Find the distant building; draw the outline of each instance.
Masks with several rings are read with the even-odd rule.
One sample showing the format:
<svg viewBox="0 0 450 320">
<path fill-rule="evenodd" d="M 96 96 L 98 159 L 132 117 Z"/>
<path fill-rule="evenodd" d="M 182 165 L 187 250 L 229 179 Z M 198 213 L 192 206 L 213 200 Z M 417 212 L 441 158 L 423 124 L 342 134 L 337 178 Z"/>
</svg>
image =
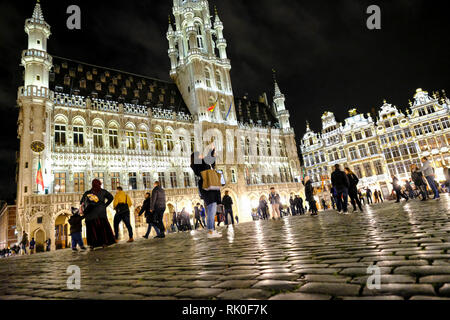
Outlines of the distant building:
<svg viewBox="0 0 450 320">
<path fill-rule="evenodd" d="M 371 115 L 358 114 L 355 108 L 349 111 L 350 115 L 343 124 L 336 121 L 333 113 L 325 112 L 322 118 L 322 133 L 314 133 L 307 123 L 307 132 L 302 139 L 301 147 L 305 171 L 312 179 L 316 188 L 318 198 L 330 201 L 329 195 L 331 186 L 330 176 L 335 164 L 340 164 L 342 169 L 349 167 L 360 178 L 359 189 L 368 187 L 373 190 L 380 190 L 386 198 L 392 191 L 392 177 L 396 176 L 400 181 L 409 180 L 411 163 L 420 165 L 420 159 L 425 156 L 429 157 L 436 169 L 437 181 L 445 181 L 443 168 L 450 165 L 450 125 L 449 121 L 450 109 L 450 101 L 446 96 L 444 90 L 440 96 L 437 91 L 431 96 L 421 89 L 417 89 L 406 115 L 395 106 L 389 104 L 385 101 L 378 113 L 378 118 L 374 120 Z"/>
<path fill-rule="evenodd" d="M 8 205 L 5 203 L 0 204 L 0 249 L 6 248 L 11 246 L 17 243 L 16 224 L 16 205 Z"/>
</svg>

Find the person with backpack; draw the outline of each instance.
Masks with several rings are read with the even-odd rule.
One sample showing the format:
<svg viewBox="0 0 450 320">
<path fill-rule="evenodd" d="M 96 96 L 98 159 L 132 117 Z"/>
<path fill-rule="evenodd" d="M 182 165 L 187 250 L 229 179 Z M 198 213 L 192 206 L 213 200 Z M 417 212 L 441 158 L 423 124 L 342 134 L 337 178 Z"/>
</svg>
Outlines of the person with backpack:
<svg viewBox="0 0 450 320">
<path fill-rule="evenodd" d="M 34 238 L 32 238 L 29 244 L 30 254 L 33 254 L 34 252 L 36 243 Z"/>
<path fill-rule="evenodd" d="M 77 253 L 77 245 L 79 245 L 80 249 L 84 251 L 86 249 L 83 242 L 82 235 L 82 221 L 85 217 L 84 216 L 80 216 L 79 211 L 79 209 L 72 207 L 71 210 L 72 211 L 72 215 L 69 220 L 70 227 L 70 231 L 72 246 L 72 250 Z"/>
<path fill-rule="evenodd" d="M 114 198 L 111 193 L 101 188 L 102 182 L 96 178 L 92 182 L 92 189 L 84 193 L 80 202 L 82 214 L 85 218 L 87 242 L 91 249 L 92 250 L 97 247 L 105 247 L 116 243 L 113 231 L 107 217 L 107 207 L 113 202 Z"/>
<path fill-rule="evenodd" d="M 28 240 L 28 236 L 26 232 L 24 230 L 23 232 L 22 239 L 20 243 L 22 251 L 22 253 L 26 255 L 27 254 L 27 250 L 26 250 L 29 243 Z"/>
<path fill-rule="evenodd" d="M 217 210 L 217 206 L 221 203 L 221 194 L 220 189 L 218 190 L 213 189 L 207 190 L 203 189 L 203 180 L 202 173 L 212 169 L 214 171 L 216 163 L 215 154 L 215 148 L 213 144 L 211 149 L 208 153 L 208 157 L 204 157 L 198 152 L 194 152 L 191 156 L 191 168 L 198 179 L 198 186 L 200 197 L 205 203 L 207 218 L 208 238 L 219 238 L 223 236 L 215 230 L 215 218 Z"/>
<path fill-rule="evenodd" d="M 351 203 L 353 207 L 353 211 L 354 213 L 358 212 L 356 205 L 357 205 L 361 212 L 363 212 L 361 201 L 359 200 L 357 186 L 359 182 L 359 178 L 353 173 L 351 169 L 347 167 L 346 169 L 345 167 L 345 172 L 347 175 L 349 182 L 349 187 L 348 191 L 351 201 Z M 375 197 L 377 200 L 377 195 Z"/>
</svg>

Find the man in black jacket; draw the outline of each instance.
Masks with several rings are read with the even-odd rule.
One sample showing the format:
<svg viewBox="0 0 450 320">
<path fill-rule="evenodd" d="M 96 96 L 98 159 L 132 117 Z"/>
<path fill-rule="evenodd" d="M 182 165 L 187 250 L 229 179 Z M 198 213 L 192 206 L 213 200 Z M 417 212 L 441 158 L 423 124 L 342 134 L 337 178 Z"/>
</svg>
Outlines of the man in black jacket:
<svg viewBox="0 0 450 320">
<path fill-rule="evenodd" d="M 224 205 L 225 217 L 225 223 L 228 227 L 229 222 L 228 221 L 228 214 L 232 215 L 231 216 L 231 220 L 234 227 L 234 219 L 233 212 L 232 208 L 233 202 L 232 198 L 229 195 L 229 191 L 225 191 L 225 194 L 222 200 L 222 204 Z"/>
<path fill-rule="evenodd" d="M 332 185 L 335 189 L 337 194 L 337 204 L 338 212 L 341 213 L 341 212 L 346 213 L 348 212 L 347 208 L 348 202 L 348 195 L 349 181 L 347 176 L 344 172 L 340 170 L 339 164 L 335 164 L 335 171 L 332 173 L 331 178 Z"/>
<path fill-rule="evenodd" d="M 153 214 L 156 220 L 156 225 L 160 232 L 160 235 L 156 238 L 165 238 L 165 228 L 163 223 L 163 219 L 164 213 L 166 209 L 166 200 L 165 191 L 161 188 L 159 180 L 154 183 L 154 188 L 152 191 L 150 205 L 150 213 Z"/>
<path fill-rule="evenodd" d="M 297 215 L 298 214 L 302 215 L 306 213 L 305 212 L 303 204 L 303 198 L 299 197 L 301 196 L 296 195 L 295 198 L 295 203 Z"/>
<path fill-rule="evenodd" d="M 150 207 L 151 195 L 150 193 L 146 193 L 144 202 L 139 213 L 139 217 L 140 216 L 145 213 L 145 216 L 148 227 L 147 231 L 143 238 L 148 239 L 151 231 L 152 226 L 154 228 L 158 238 L 159 235 L 160 237 L 160 232 L 156 225 L 156 221 L 154 213 L 152 214 L 150 211 Z"/>
<path fill-rule="evenodd" d="M 290 205 L 291 213 L 293 216 L 297 214 L 296 207 L 296 199 L 293 195 L 292 193 L 289 200 Z"/>
</svg>

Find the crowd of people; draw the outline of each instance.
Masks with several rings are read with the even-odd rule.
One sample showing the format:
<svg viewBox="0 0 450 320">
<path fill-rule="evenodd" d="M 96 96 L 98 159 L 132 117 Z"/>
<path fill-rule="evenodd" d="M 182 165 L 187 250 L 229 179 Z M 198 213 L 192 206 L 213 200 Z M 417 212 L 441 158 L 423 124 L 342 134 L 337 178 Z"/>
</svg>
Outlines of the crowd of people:
<svg viewBox="0 0 450 320">
<path fill-rule="evenodd" d="M 123 222 L 128 231 L 128 242 L 134 242 L 134 235 L 130 220 L 131 199 L 119 185 L 115 196 L 103 189 L 101 181 L 94 178 L 91 190 L 85 192 L 80 201 L 80 208 L 72 208 L 72 215 L 69 220 L 73 251 L 78 251 L 77 246 L 82 250 L 86 250 L 82 237 L 82 221 L 85 220 L 87 244 L 91 249 L 113 245 L 119 241 L 119 225 Z M 172 212 L 172 224 L 167 232 L 182 232 L 201 229 L 207 230 L 208 238 L 218 238 L 222 236 L 217 230 L 221 223 L 227 225 L 238 223 L 238 217 L 233 215 L 233 201 L 227 190 L 221 198 L 221 188 L 225 183 L 222 174 L 215 170 L 215 149 L 213 145 L 206 158 L 199 153 L 193 153 L 191 157 L 191 167 L 197 179 L 199 194 L 205 204 L 197 203 L 191 213 L 184 208 L 179 212 Z M 348 166 L 342 171 L 340 165 L 335 165 L 335 169 L 331 175 L 332 188 L 330 193 L 331 205 L 338 213 L 348 213 L 349 199 L 354 212 L 364 212 L 363 205 L 384 202 L 384 198 L 380 190 L 373 191 L 368 188 L 358 188 L 359 178 Z M 272 186 L 269 195 L 260 197 L 258 208 L 252 212 L 253 220 L 278 220 L 287 215 L 304 215 L 308 212 L 313 216 L 318 215 L 318 208 L 314 195 L 314 189 L 310 176 L 305 176 L 302 182 L 305 190 L 305 200 L 299 195 L 290 194 L 289 205 L 282 205 L 280 196 Z M 440 200 L 440 193 L 450 191 L 450 173 L 447 167 L 444 171 L 447 181 L 440 186 L 435 180 L 434 169 L 428 159 L 424 157 L 420 168 L 414 163 L 411 167 L 411 178 L 402 185 L 397 177 L 393 176 L 393 184 L 392 198 L 398 203 L 402 198 L 406 200 L 421 197 L 421 201 L 427 201 L 431 193 L 434 200 Z M 145 215 L 148 228 L 144 238 L 148 239 L 153 228 L 158 239 L 165 238 L 166 230 L 162 219 L 166 210 L 166 193 L 157 180 L 152 191 L 147 193 L 138 215 Z M 0 250 L 1 257 L 27 253 L 27 247 L 32 254 L 36 248 L 36 242 L 33 237 L 29 242 L 27 233 L 23 232 L 21 240 L 17 245 Z M 109 222 L 106 209 L 112 202 L 115 213 L 113 225 L 114 231 Z M 51 239 L 45 241 L 46 250 L 50 251 Z M 323 199 L 322 206 L 325 211 L 329 208 Z"/>
</svg>

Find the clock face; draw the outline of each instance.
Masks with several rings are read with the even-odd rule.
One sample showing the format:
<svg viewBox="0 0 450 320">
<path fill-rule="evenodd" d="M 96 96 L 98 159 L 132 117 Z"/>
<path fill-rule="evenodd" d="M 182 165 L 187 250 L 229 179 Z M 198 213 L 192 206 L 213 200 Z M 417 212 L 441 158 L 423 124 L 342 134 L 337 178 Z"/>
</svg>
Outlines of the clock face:
<svg viewBox="0 0 450 320">
<path fill-rule="evenodd" d="M 40 152 L 44 151 L 45 147 L 44 143 L 40 141 L 34 141 L 33 143 L 32 141 L 31 148 L 32 150 L 37 153 L 42 153 Z"/>
</svg>

